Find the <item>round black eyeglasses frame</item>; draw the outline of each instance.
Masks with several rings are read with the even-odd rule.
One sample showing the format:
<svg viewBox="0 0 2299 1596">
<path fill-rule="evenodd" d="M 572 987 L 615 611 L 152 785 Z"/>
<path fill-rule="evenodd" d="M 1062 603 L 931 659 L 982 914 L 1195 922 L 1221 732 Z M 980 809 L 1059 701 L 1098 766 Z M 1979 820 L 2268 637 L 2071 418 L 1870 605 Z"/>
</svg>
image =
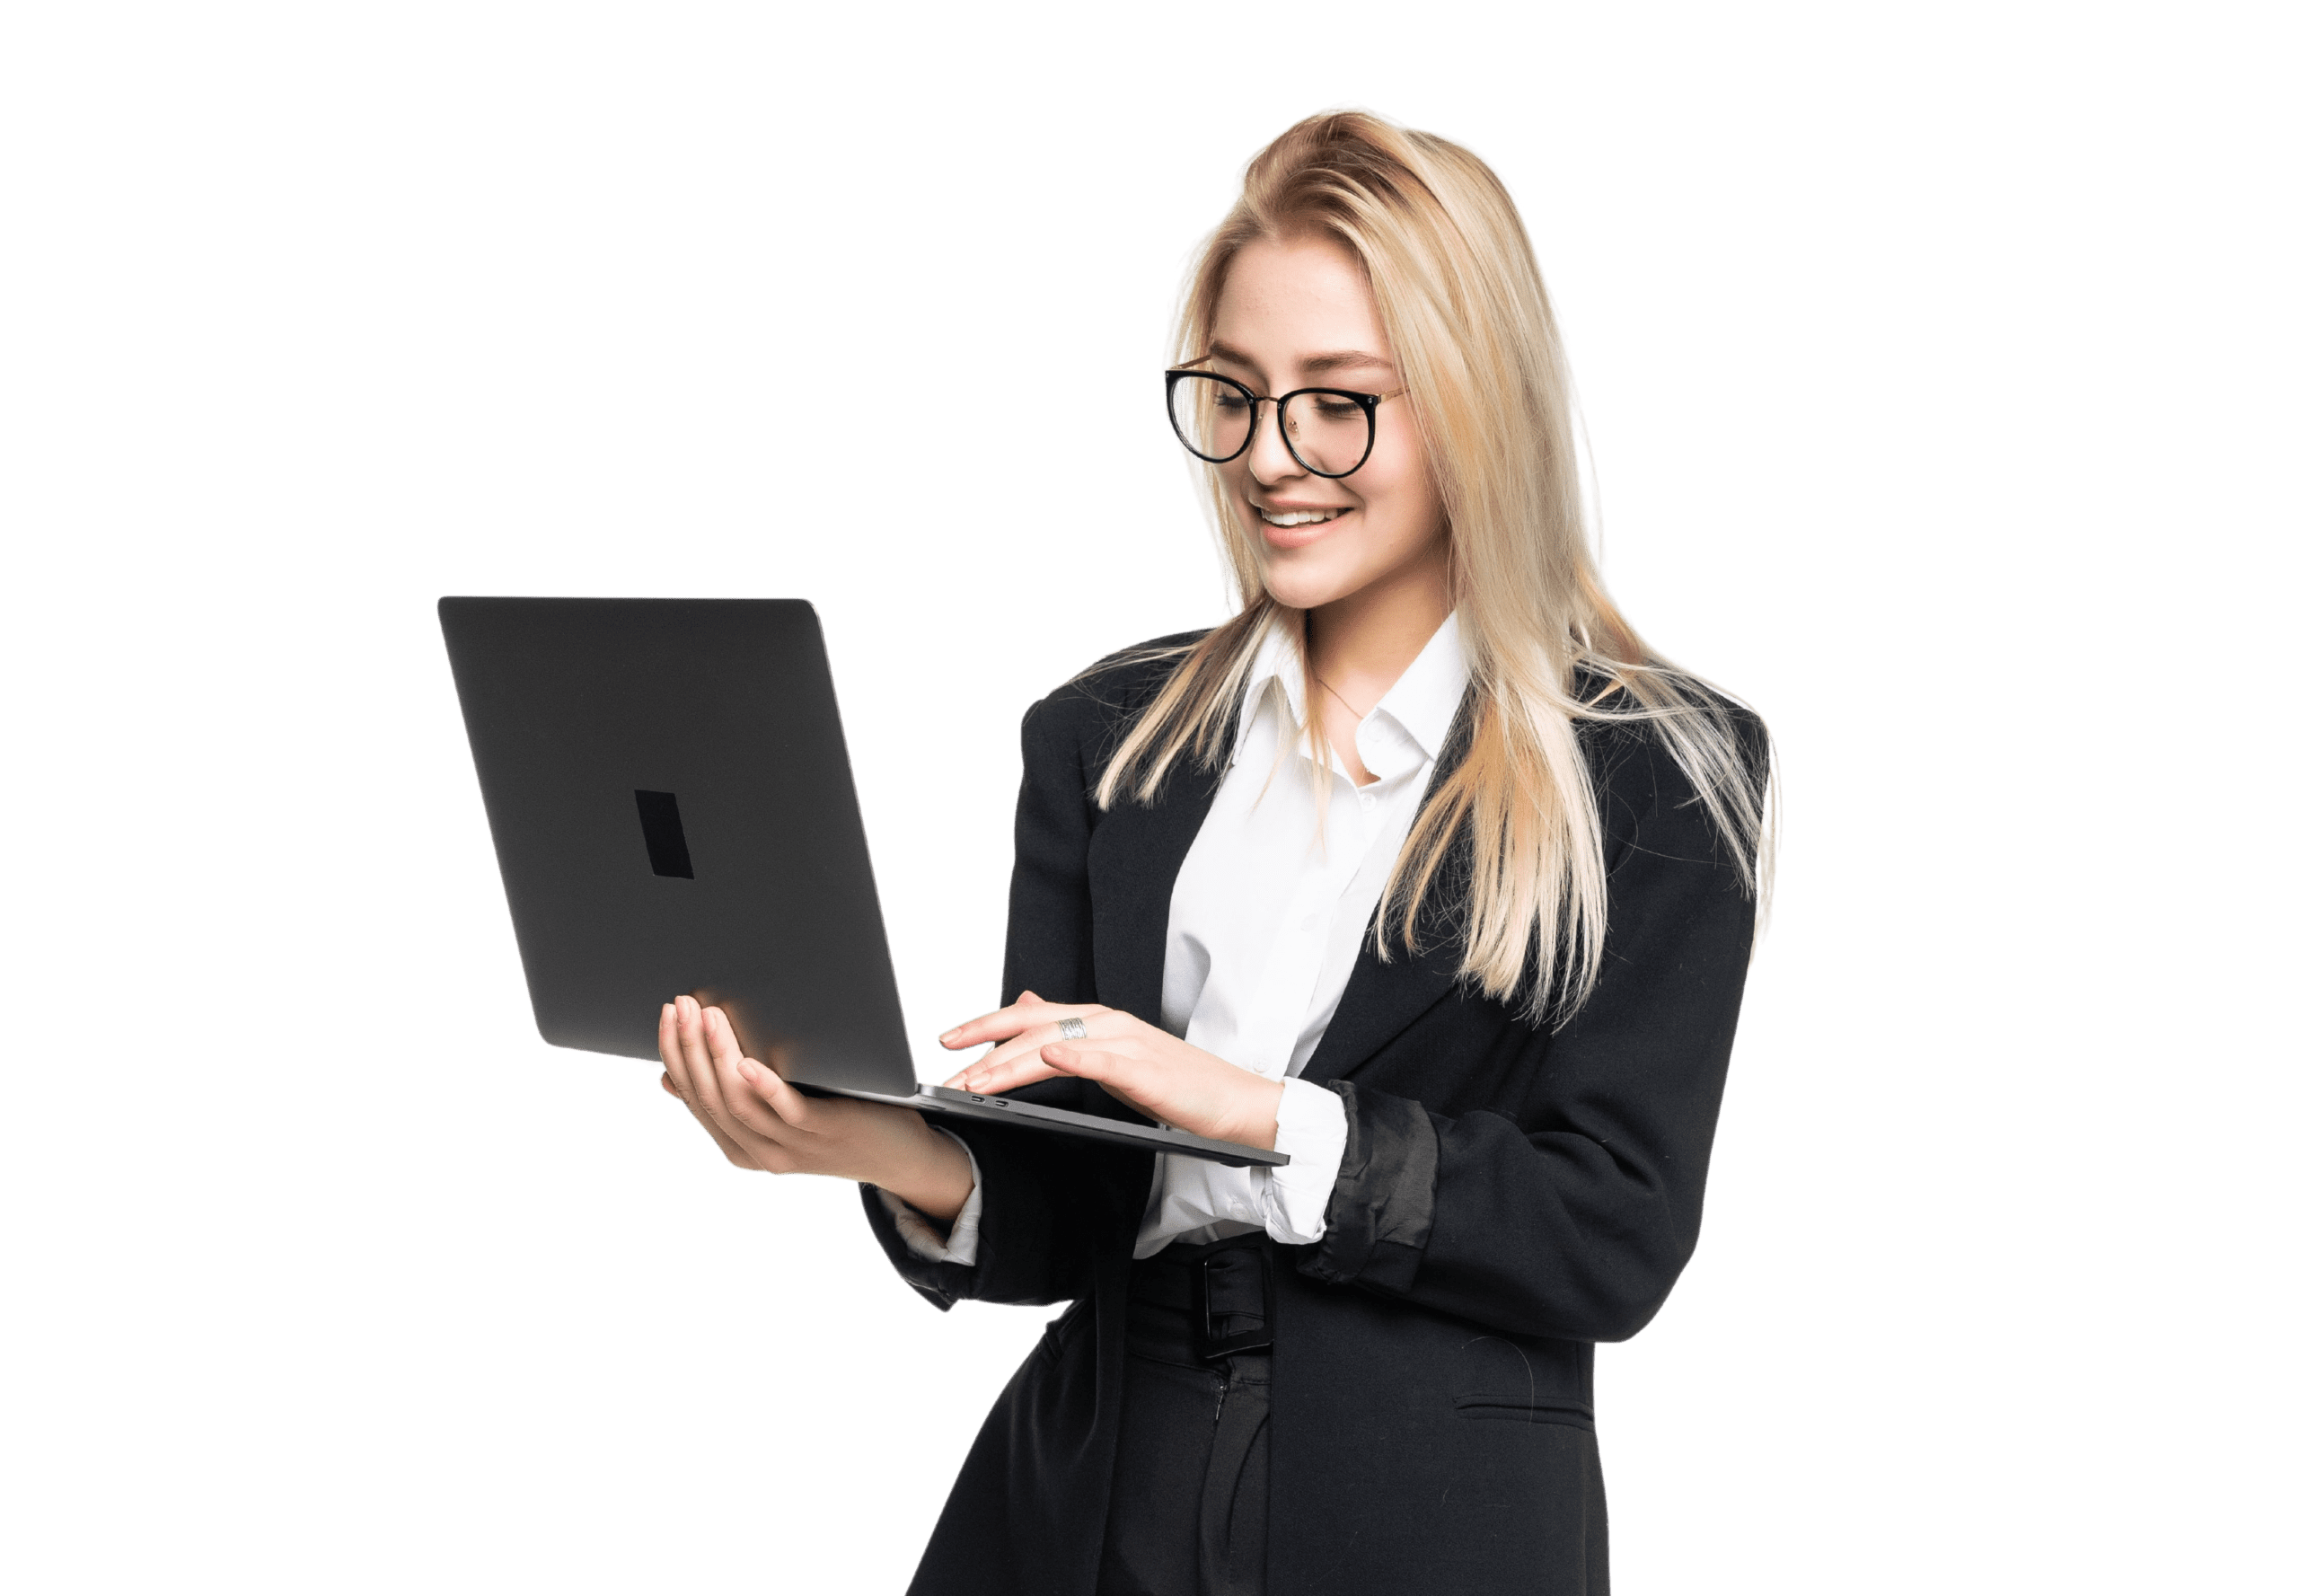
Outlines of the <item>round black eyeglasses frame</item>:
<svg viewBox="0 0 2299 1596">
<path fill-rule="evenodd" d="M 1307 472 L 1334 481 L 1351 475 L 1369 460 L 1376 439 L 1376 410 L 1383 400 L 1402 396 L 1404 389 L 1379 395 L 1323 387 L 1297 389 L 1281 396 L 1258 395 L 1238 381 L 1211 373 L 1187 369 L 1168 369 L 1165 374 L 1168 419 L 1177 437 L 1193 455 L 1211 464 L 1226 463 L 1249 452 L 1256 435 L 1262 402 L 1277 404 L 1280 435 L 1290 454 Z M 1367 428 L 1365 450 L 1357 462 L 1343 472 L 1320 471 L 1301 456 L 1294 446 L 1285 424 L 1286 408 L 1293 400 L 1311 395 L 1325 395 L 1351 401 L 1363 411 Z M 1176 409 L 1176 396 L 1185 379 L 1227 384 L 1244 396 L 1249 406 L 1249 419 L 1245 437 L 1238 449 L 1220 457 L 1206 454 L 1191 444 Z"/>
</svg>

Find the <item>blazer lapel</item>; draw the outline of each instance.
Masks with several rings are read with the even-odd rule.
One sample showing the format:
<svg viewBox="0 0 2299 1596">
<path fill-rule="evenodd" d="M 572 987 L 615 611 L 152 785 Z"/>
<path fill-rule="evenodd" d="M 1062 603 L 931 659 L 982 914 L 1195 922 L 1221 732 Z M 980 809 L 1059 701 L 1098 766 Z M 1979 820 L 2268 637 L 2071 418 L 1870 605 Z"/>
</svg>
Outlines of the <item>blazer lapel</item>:
<svg viewBox="0 0 2299 1596">
<path fill-rule="evenodd" d="M 1378 959 L 1369 933 L 1332 1021 L 1303 1071 L 1303 1079 L 1320 1085 L 1349 1075 L 1458 986 L 1458 950 L 1448 944 L 1423 948 L 1414 955 L 1386 963 Z"/>
<path fill-rule="evenodd" d="M 1091 838 L 1088 864 L 1093 918 L 1095 977 L 1099 1001 L 1154 1024 L 1162 1024 L 1163 971 L 1172 894 L 1177 875 L 1210 810 L 1227 761 L 1226 753 L 1212 771 L 1199 769 L 1194 762 L 1177 761 L 1155 807 L 1124 804 L 1103 817 Z"/>
</svg>

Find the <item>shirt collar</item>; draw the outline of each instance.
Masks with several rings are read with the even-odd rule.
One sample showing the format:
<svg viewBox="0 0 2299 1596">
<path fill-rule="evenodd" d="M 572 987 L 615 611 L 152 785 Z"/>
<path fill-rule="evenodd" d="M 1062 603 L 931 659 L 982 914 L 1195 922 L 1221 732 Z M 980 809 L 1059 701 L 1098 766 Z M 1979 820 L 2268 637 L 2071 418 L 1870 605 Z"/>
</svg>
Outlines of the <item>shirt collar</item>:
<svg viewBox="0 0 2299 1596">
<path fill-rule="evenodd" d="M 1434 759 L 1440 751 L 1468 683 L 1467 665 L 1460 646 L 1457 615 L 1449 614 L 1405 673 L 1367 716 L 1368 722 L 1386 714 L 1416 744 L 1425 758 Z M 1262 642 L 1250 672 L 1241 709 L 1241 720 L 1250 721 L 1273 682 L 1282 693 L 1295 726 L 1306 725 L 1306 671 L 1291 625 L 1271 625 Z"/>
<path fill-rule="evenodd" d="M 1439 755 L 1468 683 L 1468 669 L 1459 641 L 1457 614 L 1449 614 L 1416 658 L 1380 701 L 1374 713 L 1386 711 L 1431 760 Z"/>
<path fill-rule="evenodd" d="M 1241 721 L 1250 721 L 1257 710 L 1264 694 L 1273 682 L 1282 691 L 1294 727 L 1306 725 L 1306 671 L 1295 638 L 1295 627 L 1282 618 L 1267 628 L 1250 672 L 1241 707 Z"/>
</svg>

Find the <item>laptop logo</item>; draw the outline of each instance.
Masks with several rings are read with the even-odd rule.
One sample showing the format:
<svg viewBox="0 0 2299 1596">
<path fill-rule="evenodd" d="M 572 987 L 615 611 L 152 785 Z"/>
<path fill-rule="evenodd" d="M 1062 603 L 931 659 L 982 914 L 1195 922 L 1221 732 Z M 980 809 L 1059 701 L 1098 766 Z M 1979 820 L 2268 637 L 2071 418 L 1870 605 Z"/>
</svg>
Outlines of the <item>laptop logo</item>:
<svg viewBox="0 0 2299 1596">
<path fill-rule="evenodd" d="M 655 875 L 666 877 L 694 878 L 675 794 L 639 789 L 634 792 L 650 865 Z"/>
</svg>

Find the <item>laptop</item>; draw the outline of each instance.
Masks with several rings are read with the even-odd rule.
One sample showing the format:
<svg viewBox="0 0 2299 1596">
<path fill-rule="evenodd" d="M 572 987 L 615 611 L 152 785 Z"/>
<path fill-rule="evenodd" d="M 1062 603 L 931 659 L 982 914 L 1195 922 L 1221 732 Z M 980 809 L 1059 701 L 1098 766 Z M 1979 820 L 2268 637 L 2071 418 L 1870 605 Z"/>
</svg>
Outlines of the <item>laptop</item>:
<svg viewBox="0 0 2299 1596">
<path fill-rule="evenodd" d="M 1285 1165 L 1286 1155 L 1146 1124 L 1095 1087 L 1080 1095 L 1107 1115 L 921 1083 L 911 1056 L 819 622 L 805 600 L 445 597 L 439 614 L 540 1035 L 558 1046 L 655 1061 L 660 1004 L 682 992 L 725 1010 L 746 1054 L 770 1063 L 802 1089 L 905 1106 L 938 1118 L 991 1122 L 1246 1167 Z"/>
</svg>

